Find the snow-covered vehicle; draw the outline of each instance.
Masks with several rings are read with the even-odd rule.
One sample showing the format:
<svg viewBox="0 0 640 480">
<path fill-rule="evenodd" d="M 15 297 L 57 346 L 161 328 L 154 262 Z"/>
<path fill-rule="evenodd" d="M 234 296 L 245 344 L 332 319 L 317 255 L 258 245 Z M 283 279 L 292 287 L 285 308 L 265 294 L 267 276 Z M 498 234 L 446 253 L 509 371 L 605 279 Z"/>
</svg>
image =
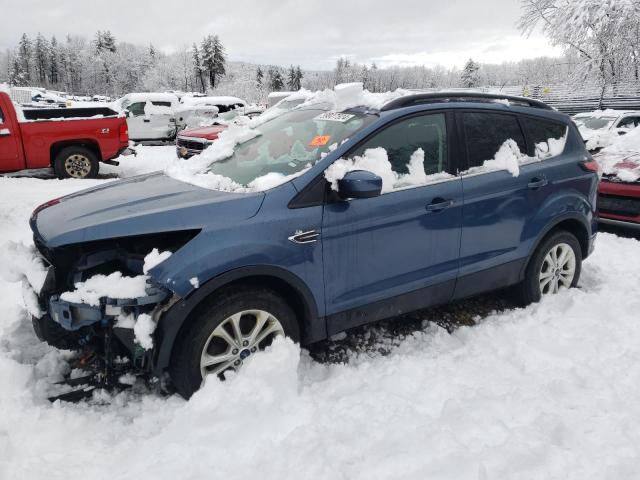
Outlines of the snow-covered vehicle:
<svg viewBox="0 0 640 480">
<path fill-rule="evenodd" d="M 631 229 L 640 230 L 640 128 L 624 136 L 617 139 L 614 143 L 600 151 L 594 157 L 601 167 L 602 171 L 602 177 L 599 185 L 598 208 L 600 223 Z"/>
<path fill-rule="evenodd" d="M 32 295 L 33 325 L 39 337 L 58 347 L 80 350 L 98 366 L 102 381 L 115 385 L 123 372 L 156 377 L 189 398 L 205 379 L 221 378 L 281 335 L 309 344 L 355 326 L 491 290 L 512 286 L 525 304 L 578 284 L 582 260 L 592 253 L 596 228 L 597 169 L 570 118 L 533 99 L 476 94 L 425 94 L 379 97 L 349 85 L 336 90 L 330 108 L 321 106 L 329 95 L 256 126 L 232 124 L 205 153 L 187 162 L 177 162 L 163 172 L 112 182 L 38 206 L 31 219 L 35 245 L 50 266 L 37 300 Z"/>
<path fill-rule="evenodd" d="M 176 109 L 176 118 L 179 130 L 191 127 L 199 127 L 208 122 L 210 122 L 220 114 L 240 108 L 244 108 L 248 105 L 244 100 L 231 96 L 205 96 L 201 97 L 183 96 L 180 104 Z"/>
<path fill-rule="evenodd" d="M 126 95 L 114 102 L 115 106 L 126 113 L 130 139 L 135 141 L 154 140 L 169 140 L 174 139 L 178 129 L 175 115 L 175 111 L 179 104 L 178 98 L 174 95 L 169 93 L 132 93 Z"/>
<path fill-rule="evenodd" d="M 275 92 L 270 92 L 267 97 L 267 104 L 269 108 L 272 107 L 283 99 L 297 92 L 289 91 L 273 91 Z"/>
<path fill-rule="evenodd" d="M 261 115 L 264 111 L 258 107 L 249 106 L 245 107 L 240 107 L 218 115 L 212 120 L 204 121 L 199 124 L 181 131 L 176 138 L 176 153 L 179 158 L 189 158 L 200 153 L 218 139 L 220 133 L 227 129 L 228 123 L 238 120 L 241 117 L 251 119 Z"/>
<path fill-rule="evenodd" d="M 587 149 L 591 152 L 595 152 L 613 143 L 619 135 L 623 135 L 640 125 L 640 111 L 632 110 L 618 110 L 608 109 L 576 114 L 572 117 L 586 143 Z"/>
</svg>

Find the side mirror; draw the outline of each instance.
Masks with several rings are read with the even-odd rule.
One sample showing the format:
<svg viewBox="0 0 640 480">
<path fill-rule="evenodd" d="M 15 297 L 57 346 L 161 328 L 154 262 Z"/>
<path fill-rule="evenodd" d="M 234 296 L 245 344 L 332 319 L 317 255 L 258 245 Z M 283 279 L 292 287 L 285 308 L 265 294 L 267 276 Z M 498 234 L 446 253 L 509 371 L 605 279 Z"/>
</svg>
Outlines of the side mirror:
<svg viewBox="0 0 640 480">
<path fill-rule="evenodd" d="M 382 179 L 373 173 L 365 170 L 355 170 L 346 173 L 344 177 L 338 181 L 338 193 L 341 198 L 346 199 L 352 198 L 356 199 L 360 199 L 376 197 L 381 194 L 382 184 Z"/>
</svg>

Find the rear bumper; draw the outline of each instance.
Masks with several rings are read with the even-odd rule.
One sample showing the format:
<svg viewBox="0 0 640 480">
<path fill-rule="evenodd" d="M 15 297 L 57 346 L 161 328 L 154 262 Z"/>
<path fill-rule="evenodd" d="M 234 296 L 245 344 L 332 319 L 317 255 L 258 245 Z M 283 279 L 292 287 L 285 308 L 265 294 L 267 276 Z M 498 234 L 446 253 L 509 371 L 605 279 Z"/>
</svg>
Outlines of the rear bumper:
<svg viewBox="0 0 640 480">
<path fill-rule="evenodd" d="M 640 221 L 633 221 L 623 220 L 605 217 L 600 216 L 599 221 L 601 224 L 640 231 Z"/>
</svg>

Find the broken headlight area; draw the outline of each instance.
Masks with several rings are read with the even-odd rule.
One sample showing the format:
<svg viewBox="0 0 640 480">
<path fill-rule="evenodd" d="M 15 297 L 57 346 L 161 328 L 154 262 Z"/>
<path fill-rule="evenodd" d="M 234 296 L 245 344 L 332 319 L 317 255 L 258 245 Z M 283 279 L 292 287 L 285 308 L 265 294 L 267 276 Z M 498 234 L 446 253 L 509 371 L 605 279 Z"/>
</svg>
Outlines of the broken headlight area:
<svg viewBox="0 0 640 480">
<path fill-rule="evenodd" d="M 144 274 L 144 258 L 157 244 L 139 241 L 135 246 L 127 245 L 132 239 L 116 240 L 109 243 L 111 248 L 105 248 L 105 242 L 99 242 L 98 249 L 86 244 L 48 249 L 36 242 L 38 249 L 50 266 L 42 288 L 37 296 L 42 315 L 32 317 L 34 329 L 39 338 L 55 347 L 79 352 L 77 357 L 82 364 L 74 367 L 89 371 L 92 384 L 104 388 L 121 388 L 118 379 L 124 375 L 150 377 L 153 349 L 150 344 L 156 345 L 153 329 L 149 332 L 149 324 L 155 325 L 165 308 L 171 305 L 175 298 L 171 291 L 154 282 L 152 278 Z M 97 277 L 102 278 L 103 282 L 115 278 L 114 283 L 135 280 L 138 286 L 134 289 L 120 287 L 117 295 L 103 294 L 99 290 L 90 300 L 77 295 L 78 287 L 91 281 Z M 139 318 L 145 318 L 148 342 L 141 342 L 133 330 Z M 172 252 L 184 243 L 172 244 Z"/>
</svg>

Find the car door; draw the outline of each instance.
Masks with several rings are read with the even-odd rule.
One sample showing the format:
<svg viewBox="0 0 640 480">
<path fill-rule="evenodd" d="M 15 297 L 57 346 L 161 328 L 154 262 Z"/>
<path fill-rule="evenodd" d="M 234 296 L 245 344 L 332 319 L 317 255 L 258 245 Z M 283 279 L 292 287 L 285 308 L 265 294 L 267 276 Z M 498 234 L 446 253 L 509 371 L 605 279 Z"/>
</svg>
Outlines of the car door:
<svg viewBox="0 0 640 480">
<path fill-rule="evenodd" d="M 145 102 L 135 102 L 127 107 L 127 125 L 130 139 L 137 140 L 154 138 L 147 136 L 151 134 L 148 127 L 149 122 L 145 122 L 145 117 L 144 110 Z"/>
<path fill-rule="evenodd" d="M 516 282 L 528 254 L 524 241 L 528 226 L 549 193 L 549 178 L 537 162 L 526 162 L 513 172 L 485 163 L 494 159 L 507 140 L 513 140 L 523 156 L 528 152 L 524 134 L 518 115 L 485 111 L 463 111 L 456 114 L 458 129 L 466 159 L 466 169 L 461 172 L 464 201 L 462 212 L 462 228 L 459 277 L 456 287 L 455 298 L 460 298 L 484 291 L 499 288 Z"/>
<path fill-rule="evenodd" d="M 0 171 L 13 171 L 22 169 L 24 166 L 20 157 L 19 150 L 17 126 L 12 125 L 9 120 L 4 114 L 0 107 Z"/>
<path fill-rule="evenodd" d="M 461 208 L 462 194 L 461 179 L 444 173 L 452 169 L 450 140 L 448 135 L 453 117 L 444 111 L 403 118 L 375 133 L 349 154 L 347 158 L 368 158 L 375 172 L 388 159 L 395 176 L 415 174 L 415 151 L 422 149 L 425 158 L 420 166 L 425 182 L 402 188 L 382 188 L 386 192 L 375 198 L 330 201 L 326 204 L 323 213 L 322 237 L 327 325 L 329 334 L 367 322 L 396 315 L 433 304 L 446 302 L 451 298 L 457 273 L 461 223 Z M 413 171 L 410 166 L 413 157 Z"/>
</svg>

